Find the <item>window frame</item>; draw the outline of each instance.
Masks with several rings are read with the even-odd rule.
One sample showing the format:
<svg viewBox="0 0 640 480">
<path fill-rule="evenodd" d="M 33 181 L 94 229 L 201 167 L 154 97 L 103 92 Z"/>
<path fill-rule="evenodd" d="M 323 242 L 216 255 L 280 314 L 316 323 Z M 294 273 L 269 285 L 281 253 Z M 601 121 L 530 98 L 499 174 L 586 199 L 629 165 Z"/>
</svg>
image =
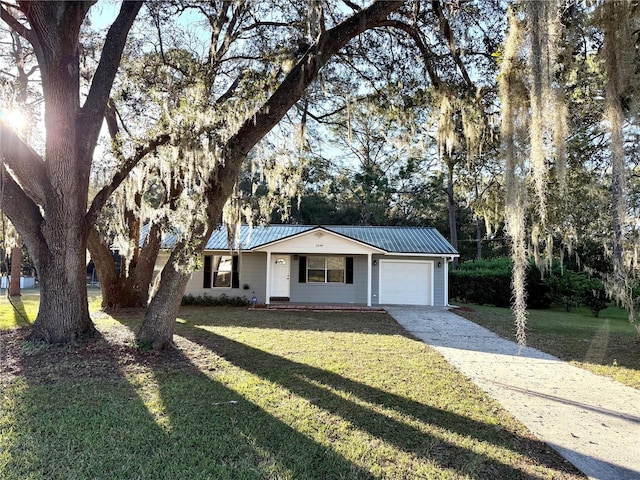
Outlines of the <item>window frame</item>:
<svg viewBox="0 0 640 480">
<path fill-rule="evenodd" d="M 306 283 L 310 284 L 325 285 L 332 284 L 334 285 L 347 284 L 347 257 L 338 255 L 314 255 L 307 257 L 306 266 Z M 342 264 L 342 269 L 328 268 L 329 259 L 339 259 Z M 313 280 L 309 273 L 311 271 L 318 272 L 321 270 L 323 271 L 324 281 Z M 329 281 L 329 272 L 338 272 L 342 272 L 342 281 Z M 319 259 L 323 259 L 324 267 L 321 269 L 316 266 L 312 267 L 313 260 L 317 260 Z"/>
<path fill-rule="evenodd" d="M 204 255 L 203 280 L 203 289 L 228 289 L 239 288 L 239 279 L 240 275 L 239 260 L 239 255 L 217 254 Z M 215 285 L 216 278 L 219 273 L 229 273 L 229 280 L 228 285 Z M 230 258 L 231 262 L 230 270 L 220 270 L 216 268 L 216 264 L 219 266 L 225 257 Z M 216 263 L 216 258 L 220 258 L 222 260 Z"/>
</svg>

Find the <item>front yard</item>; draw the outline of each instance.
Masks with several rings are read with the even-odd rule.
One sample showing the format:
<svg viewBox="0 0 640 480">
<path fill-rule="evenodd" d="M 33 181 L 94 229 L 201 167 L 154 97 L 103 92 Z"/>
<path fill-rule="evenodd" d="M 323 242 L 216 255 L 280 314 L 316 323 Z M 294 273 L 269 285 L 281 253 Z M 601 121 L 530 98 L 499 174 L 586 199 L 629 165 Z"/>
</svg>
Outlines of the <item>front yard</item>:
<svg viewBox="0 0 640 480">
<path fill-rule="evenodd" d="M 299 479 L 552 478 L 557 479 L 582 478 L 573 467 L 532 436 L 495 403 L 452 368 L 433 350 L 411 337 L 386 314 L 360 313 L 265 312 L 242 309 L 189 307 L 182 310 L 176 330 L 177 350 L 168 354 L 135 350 L 132 331 L 141 322 L 139 313 L 111 316 L 101 312 L 92 313 L 102 337 L 62 348 L 21 341 L 24 331 L 14 326 L 1 331 L 0 418 L 0 478 L 10 479 Z M 29 312 L 29 299 L 24 297 L 23 307 Z"/>
</svg>

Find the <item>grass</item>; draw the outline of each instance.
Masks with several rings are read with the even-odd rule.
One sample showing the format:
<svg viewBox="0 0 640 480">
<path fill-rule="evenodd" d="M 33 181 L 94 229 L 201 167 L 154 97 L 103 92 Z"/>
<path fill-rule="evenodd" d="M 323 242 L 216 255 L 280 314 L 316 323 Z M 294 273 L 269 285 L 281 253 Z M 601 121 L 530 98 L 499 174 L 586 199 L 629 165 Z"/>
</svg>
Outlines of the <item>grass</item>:
<svg viewBox="0 0 640 480">
<path fill-rule="evenodd" d="M 39 302 L 39 294 L 35 293 L 24 293 L 18 297 L 13 297 L 9 298 L 6 293 L 6 289 L 0 289 L 0 330 L 16 327 L 22 327 L 30 325 L 34 321 L 37 314 Z"/>
<path fill-rule="evenodd" d="M 385 314 L 365 313 L 267 312 L 242 309 L 183 307 L 176 329 L 177 350 L 170 353 L 141 352 L 133 347 L 133 330 L 141 323 L 139 314 L 112 316 L 95 311 L 93 315 L 101 337 L 65 347 L 40 348 L 20 341 L 21 328 L 0 332 L 6 367 L 0 379 L 0 478 L 5 479 L 301 479 L 485 479 L 571 479 L 583 477 L 442 359 L 435 351 L 413 338 Z"/>
<path fill-rule="evenodd" d="M 16 327 L 24 327 L 28 326 L 34 322 L 38 311 L 40 296 L 38 289 L 23 289 L 20 296 L 12 297 L 7 297 L 7 289 L 0 289 L 0 330 L 3 330 Z M 90 303 L 90 308 L 95 311 L 99 309 L 101 300 L 99 289 L 92 288 L 88 290 L 88 295 Z"/>
<path fill-rule="evenodd" d="M 530 310 L 528 314 L 527 327 L 527 344 L 533 347 L 551 354 L 600 375 L 605 375 L 632 387 L 640 389 L 640 343 L 634 328 L 630 323 L 624 311 L 615 307 L 610 307 L 600 312 L 599 318 L 594 317 L 587 308 L 581 308 L 568 312 L 561 310 Z M 467 305 L 455 312 L 506 338 L 515 339 L 515 330 L 513 317 L 509 309 L 485 306 Z"/>
</svg>

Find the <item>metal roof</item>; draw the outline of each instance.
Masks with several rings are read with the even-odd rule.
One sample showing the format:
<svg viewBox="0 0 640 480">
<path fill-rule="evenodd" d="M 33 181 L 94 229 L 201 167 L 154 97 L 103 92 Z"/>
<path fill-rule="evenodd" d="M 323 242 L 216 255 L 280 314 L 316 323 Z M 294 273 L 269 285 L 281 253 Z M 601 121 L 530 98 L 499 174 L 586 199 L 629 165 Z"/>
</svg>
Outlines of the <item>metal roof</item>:
<svg viewBox="0 0 640 480">
<path fill-rule="evenodd" d="M 251 250 L 261 246 L 299 234 L 314 228 L 313 226 L 291 225 L 279 225 L 255 226 L 241 225 L 239 239 L 237 239 L 237 245 L 244 250 Z M 221 250 L 230 249 L 225 227 L 219 227 L 211 236 L 205 248 L 207 250 Z"/>
<path fill-rule="evenodd" d="M 234 249 L 251 250 L 316 229 L 323 229 L 353 240 L 381 249 L 388 253 L 440 254 L 449 255 L 459 254 L 448 241 L 433 227 L 372 226 L 322 226 L 300 225 L 281 225 L 275 224 L 266 226 L 255 226 L 241 225 L 240 234 L 235 245 L 229 245 L 226 228 L 220 227 L 213 232 L 204 250 L 227 250 Z M 163 241 L 163 248 L 171 248 L 176 242 L 176 235 L 166 235 Z"/>
<path fill-rule="evenodd" d="M 451 244 L 442 236 L 438 230 L 432 227 L 373 226 L 329 226 L 324 228 L 344 236 L 379 248 L 389 253 L 417 253 L 458 254 Z"/>
</svg>

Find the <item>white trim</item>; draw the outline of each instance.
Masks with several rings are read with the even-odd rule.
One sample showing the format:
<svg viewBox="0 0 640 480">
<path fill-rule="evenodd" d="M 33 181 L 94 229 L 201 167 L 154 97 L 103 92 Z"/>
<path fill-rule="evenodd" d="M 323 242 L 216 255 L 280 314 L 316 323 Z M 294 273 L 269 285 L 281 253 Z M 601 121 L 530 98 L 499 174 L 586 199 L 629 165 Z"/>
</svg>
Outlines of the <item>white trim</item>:
<svg viewBox="0 0 640 480">
<path fill-rule="evenodd" d="M 447 257 L 443 257 L 443 266 L 442 268 L 444 269 L 443 274 L 444 296 L 443 302 L 445 306 L 449 306 L 448 298 L 449 294 L 448 292 L 449 288 L 448 269 L 448 264 L 449 260 Z"/>
<path fill-rule="evenodd" d="M 367 250 L 373 253 L 385 254 L 387 252 L 382 249 L 334 232 L 325 229 L 321 227 L 318 227 L 261 245 L 251 250 L 256 252 L 265 251 L 270 251 L 274 253 L 282 251 L 277 249 L 280 244 L 288 242 L 321 232 L 341 240 L 364 247 L 365 251 L 355 251 L 349 252 L 341 251 L 340 254 L 347 255 L 367 254 Z M 338 254 L 338 252 L 324 251 L 313 252 L 307 249 L 301 250 L 297 250 L 288 245 L 285 253 L 304 255 L 311 255 L 315 254 L 322 255 Z"/>
<path fill-rule="evenodd" d="M 268 305 L 270 304 L 271 290 L 271 252 L 267 250 L 266 271 L 266 289 L 265 304 Z"/>
<path fill-rule="evenodd" d="M 372 255 L 370 252 L 367 256 L 367 306 L 372 306 Z"/>
<path fill-rule="evenodd" d="M 452 259 L 460 256 L 460 254 L 454 254 L 432 253 L 410 253 L 388 252 L 383 255 L 386 256 L 401 256 L 405 257 L 409 256 L 418 257 L 437 257 L 443 255 L 447 256 L 442 258 L 448 258 Z"/>
<path fill-rule="evenodd" d="M 384 304 L 383 300 L 382 279 L 382 265 L 386 263 L 411 263 L 428 264 L 431 266 L 430 273 L 430 290 L 428 293 L 428 301 L 427 306 L 434 306 L 435 272 L 435 261 L 431 260 L 412 260 L 408 259 L 404 260 L 398 259 L 380 259 L 379 263 L 378 286 L 378 299 L 380 304 Z"/>
</svg>

